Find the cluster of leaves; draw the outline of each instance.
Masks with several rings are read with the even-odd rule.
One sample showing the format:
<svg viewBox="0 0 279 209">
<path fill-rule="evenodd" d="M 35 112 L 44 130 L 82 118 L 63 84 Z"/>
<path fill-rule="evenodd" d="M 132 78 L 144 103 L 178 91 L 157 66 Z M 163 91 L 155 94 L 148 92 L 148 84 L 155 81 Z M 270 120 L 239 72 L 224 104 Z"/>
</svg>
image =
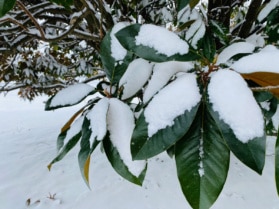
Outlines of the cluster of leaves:
<svg viewBox="0 0 279 209">
<path fill-rule="evenodd" d="M 195 0 L 185 1 L 171 1 L 106 1 L 111 11 L 99 10 L 93 15 L 101 15 L 109 14 L 101 24 L 90 15 L 91 20 L 98 26 L 96 32 L 90 31 L 93 37 L 97 34 L 100 42 L 95 48 L 99 60 L 93 62 L 104 69 L 105 77 L 94 87 L 86 82 L 72 85 L 60 91 L 49 99 L 46 105 L 46 111 L 78 104 L 87 97 L 88 103 L 73 115 L 62 129 L 57 141 L 58 154 L 49 165 L 49 170 L 54 163 L 61 160 L 79 141 L 81 146 L 78 156 L 80 170 L 85 181 L 89 186 L 89 170 L 91 154 L 101 144 L 110 163 L 117 173 L 129 181 L 139 185 L 143 183 L 149 159 L 165 151 L 175 159 L 178 177 L 183 192 L 187 200 L 193 208 L 209 208 L 217 199 L 225 183 L 228 172 L 231 154 L 235 155 L 240 161 L 261 175 L 265 161 L 265 144 L 266 134 L 275 134 L 272 119 L 278 104 L 278 91 L 268 91 L 271 86 L 278 86 L 278 79 L 270 80 L 270 75 L 279 76 L 271 68 L 268 60 L 257 69 L 252 69 L 252 73 L 239 74 L 236 65 L 242 60 L 266 51 L 278 54 L 278 30 L 275 30 L 279 5 L 275 0 L 262 5 L 262 1 L 254 0 L 246 10 L 240 1 L 227 1 L 224 7 L 215 1 L 209 1 L 207 5 Z M 279 192 L 279 140 L 277 138 L 275 168 L 276 184 Z M 54 0 L 68 8 L 72 8 L 72 1 Z M 111 25 L 112 31 L 107 23 L 118 16 L 117 23 Z M 158 18 L 158 14 L 166 14 L 172 18 L 162 19 Z M 158 25 L 165 25 L 165 21 L 171 21 L 168 30 Z M 140 34 L 147 29 L 143 40 L 139 41 Z M 239 124 L 232 121 L 235 115 L 240 119 Z M 224 112 L 229 109 L 232 116 L 228 118 Z M 155 8 L 154 12 L 149 16 L 145 13 Z M 233 103 L 227 93 L 238 102 Z M 84 18 L 87 23 L 90 29 L 89 19 Z M 251 64 L 251 59 L 247 59 L 246 64 Z M 228 101 L 224 103 L 222 97 L 225 97 Z M 79 29 L 83 28 L 80 20 Z M 248 123 L 241 123 L 248 118 Z M 82 3 L 93 3 L 85 0 Z M 249 87 L 255 90 L 254 95 Z M 243 11 L 247 11 L 246 15 L 242 15 Z M 146 22 L 154 24 L 138 24 Z M 260 72 L 264 70 L 274 73 Z"/>
</svg>

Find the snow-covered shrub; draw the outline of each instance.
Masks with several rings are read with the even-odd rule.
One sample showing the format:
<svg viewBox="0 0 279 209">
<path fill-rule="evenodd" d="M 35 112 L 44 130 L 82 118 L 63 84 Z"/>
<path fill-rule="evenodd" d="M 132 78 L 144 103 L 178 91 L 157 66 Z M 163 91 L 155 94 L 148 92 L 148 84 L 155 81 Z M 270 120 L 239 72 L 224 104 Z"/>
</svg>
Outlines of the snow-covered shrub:
<svg viewBox="0 0 279 209">
<path fill-rule="evenodd" d="M 67 87 L 50 98 L 46 104 L 46 111 L 77 104 L 87 97 L 89 102 L 73 115 L 62 129 L 57 141 L 58 154 L 49 165 L 49 170 L 55 162 L 59 161 L 80 141 L 80 148 L 78 156 L 81 173 L 85 181 L 89 186 L 89 170 L 91 154 L 100 144 L 115 171 L 124 178 L 135 184 L 142 185 L 147 169 L 148 159 L 165 152 L 175 159 L 178 178 L 183 192 L 187 200 L 193 208 L 210 208 L 221 192 L 227 177 L 231 154 L 235 155 L 241 162 L 261 175 L 265 162 L 266 135 L 277 133 L 272 120 L 277 107 L 279 62 L 278 35 L 278 30 L 274 30 L 278 21 L 275 17 L 278 12 L 279 4 L 278 0 L 273 0 L 257 8 L 253 0 L 243 21 L 239 21 L 242 5 L 239 1 L 233 1 L 223 7 L 214 1 L 209 1 L 209 5 L 198 1 L 178 1 L 169 1 L 165 9 L 174 17 L 164 27 L 138 20 L 135 12 L 128 13 L 133 21 L 116 22 L 112 29 L 107 31 L 100 45 L 100 60 L 106 76 L 95 86 L 84 83 L 75 84 Z M 279 191 L 279 139 L 276 145 L 275 171 L 276 183 Z M 233 14 L 229 22 L 221 15 Z M 136 8 L 136 3 L 132 0 L 129 8 Z M 249 16 L 252 8 L 257 16 Z M 148 5 L 148 1 L 141 1 L 140 5 Z M 252 19 L 253 24 L 249 25 Z"/>
</svg>

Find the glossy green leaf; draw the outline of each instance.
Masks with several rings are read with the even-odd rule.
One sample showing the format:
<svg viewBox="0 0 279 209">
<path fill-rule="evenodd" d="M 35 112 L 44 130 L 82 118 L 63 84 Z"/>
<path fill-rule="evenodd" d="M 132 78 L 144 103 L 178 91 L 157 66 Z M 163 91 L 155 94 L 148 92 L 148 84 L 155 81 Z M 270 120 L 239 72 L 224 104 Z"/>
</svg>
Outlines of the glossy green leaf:
<svg viewBox="0 0 279 209">
<path fill-rule="evenodd" d="M 246 143 L 244 143 L 237 139 L 235 135 L 229 126 L 220 119 L 218 113 L 214 112 L 210 106 L 210 112 L 217 124 L 222 133 L 223 136 L 229 148 L 234 154 L 237 158 L 247 166 L 258 173 L 261 174 L 265 163 L 265 152 L 266 140 L 266 136 L 258 137 L 251 140 Z"/>
<path fill-rule="evenodd" d="M 75 146 L 80 139 L 82 134 L 81 135 L 81 131 L 79 132 L 70 139 L 63 147 L 59 153 L 51 162 L 48 166 L 49 171 L 50 170 L 53 164 L 63 159 L 68 152 Z"/>
<path fill-rule="evenodd" d="M 125 72 L 129 64 L 132 60 L 132 54 L 129 52 L 127 52 L 127 54 L 123 61 L 119 62 L 118 62 L 113 58 L 111 50 L 111 32 L 108 32 L 104 38 L 101 44 L 101 49 L 100 54 L 102 62 L 103 63 L 106 74 L 112 84 L 114 84 L 118 83 L 120 79 Z"/>
<path fill-rule="evenodd" d="M 164 54 L 159 53 L 154 49 L 148 46 L 141 45 L 137 45 L 135 39 L 138 34 L 140 30 L 141 26 L 140 24 L 135 24 L 126 27 L 116 33 L 116 36 L 123 47 L 130 51 L 131 51 L 140 57 L 147 60 L 156 62 L 175 61 L 189 61 L 196 60 L 200 57 L 194 52 L 196 51 L 191 50 L 186 54 L 175 54 L 171 56 L 168 56 Z M 164 43 L 165 43 L 169 42 L 166 39 Z M 151 37 L 152 35 L 152 31 L 150 35 Z"/>
<path fill-rule="evenodd" d="M 177 8 L 178 12 L 183 9 L 188 5 L 189 1 L 190 0 L 177 0 Z"/>
<path fill-rule="evenodd" d="M 90 137 L 92 133 L 90 126 L 90 122 L 85 116 L 82 128 L 82 135 L 80 145 L 80 150 L 78 156 L 79 165 L 81 173 L 82 176 L 88 187 L 90 187 L 89 184 L 89 172 L 90 160 L 90 156 L 95 149 L 99 143 L 99 141 L 95 140 L 94 141 L 91 148 L 90 141 Z"/>
<path fill-rule="evenodd" d="M 230 152 L 226 145 L 222 135 L 216 123 L 206 108 L 201 105 L 194 121 L 189 130 L 175 146 L 175 157 L 177 169 L 177 172 L 181 187 L 185 196 L 192 208 L 197 209 L 208 209 L 215 202 L 223 188 L 227 175 L 229 166 Z"/>
<path fill-rule="evenodd" d="M 0 17 L 4 16 L 4 15 L 10 11 L 14 7 L 16 0 L 0 0 Z"/>
<path fill-rule="evenodd" d="M 121 158 L 119 153 L 115 147 L 114 147 L 109 138 L 109 134 L 108 134 L 103 141 L 103 146 L 108 159 L 110 162 L 115 171 L 121 176 L 127 180 L 133 183 L 138 185 L 142 185 L 146 173 L 147 167 L 146 165 L 145 169 L 142 172 L 138 177 L 134 176 L 129 170 L 127 166 L 126 166 Z"/>
<path fill-rule="evenodd" d="M 147 129 L 148 124 L 146 122 L 144 117 L 144 113 L 142 113 L 137 122 L 133 134 L 131 142 L 131 150 L 133 159 L 137 160 L 150 158 L 168 149 L 176 143 L 188 130 L 192 123 L 194 119 L 199 106 L 199 104 L 190 110 L 192 111 L 185 111 L 183 115 L 178 116 L 174 121 L 173 125 L 160 130 L 155 134 L 152 137 L 148 138 L 148 134 Z"/>
<path fill-rule="evenodd" d="M 278 195 L 279 197 L 279 133 L 278 131 L 277 137 L 275 149 L 275 174 L 276 186 Z"/>
<path fill-rule="evenodd" d="M 215 59 L 216 51 L 216 47 L 215 40 L 209 29 L 208 28 L 204 36 L 200 42 L 200 47 L 198 47 L 202 49 L 202 51 L 201 52 L 206 59 L 211 63 L 213 63 L 214 57 Z"/>
</svg>

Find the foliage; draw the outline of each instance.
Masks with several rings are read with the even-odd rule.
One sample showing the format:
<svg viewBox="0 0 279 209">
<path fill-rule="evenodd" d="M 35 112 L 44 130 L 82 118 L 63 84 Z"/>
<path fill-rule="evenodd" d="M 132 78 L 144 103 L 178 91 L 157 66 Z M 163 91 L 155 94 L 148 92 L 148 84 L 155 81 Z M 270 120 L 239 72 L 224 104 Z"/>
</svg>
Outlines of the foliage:
<svg viewBox="0 0 279 209">
<path fill-rule="evenodd" d="M 178 178 L 185 197 L 193 208 L 210 208 L 217 199 L 225 183 L 229 168 L 230 155 L 234 154 L 241 162 L 261 175 L 265 161 L 265 145 L 266 135 L 273 135 L 277 132 L 272 119 L 276 111 L 278 102 L 278 68 L 270 62 L 277 62 L 271 57 L 279 54 L 278 43 L 278 1 L 272 0 L 267 3 L 257 0 L 248 3 L 243 1 L 226 1 L 223 5 L 216 1 L 201 2 L 196 0 L 184 1 L 179 0 L 141 1 L 70 1 L 54 0 L 62 6 L 49 2 L 17 1 L 14 9 L 0 19 L 0 44 L 1 48 L 0 79 L 4 85 L 1 91 L 7 91 L 19 88 L 21 96 L 31 99 L 38 93 L 43 92 L 53 96 L 46 102 L 46 111 L 79 104 L 84 99 L 88 100 L 85 106 L 75 113 L 63 127 L 57 140 L 58 154 L 51 162 L 48 167 L 59 161 L 74 147 L 80 142 L 78 158 L 82 176 L 89 187 L 89 168 L 91 155 L 97 147 L 101 146 L 115 171 L 124 178 L 133 183 L 142 185 L 147 170 L 148 159 L 166 151 L 170 156 L 175 158 Z M 279 172 L 278 161 L 279 151 L 277 138 L 275 162 L 275 180 L 279 192 Z M 255 59 L 264 56 L 264 62 Z M 0 13 L 7 13 L 3 6 Z M 97 80 L 96 86 L 89 82 Z M 245 58 L 245 65 L 240 65 Z"/>
</svg>

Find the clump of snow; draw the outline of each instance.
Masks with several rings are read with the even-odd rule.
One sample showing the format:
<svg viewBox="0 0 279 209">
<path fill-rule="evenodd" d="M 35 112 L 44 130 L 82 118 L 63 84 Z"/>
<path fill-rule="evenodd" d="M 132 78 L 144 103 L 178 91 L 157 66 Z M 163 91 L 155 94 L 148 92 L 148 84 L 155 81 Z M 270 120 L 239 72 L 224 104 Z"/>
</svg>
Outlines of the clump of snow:
<svg viewBox="0 0 279 209">
<path fill-rule="evenodd" d="M 279 5 L 279 0 L 272 0 L 265 5 L 265 6 L 260 12 L 257 19 L 258 19 L 259 23 L 260 22 L 269 15 L 269 13 Z"/>
<path fill-rule="evenodd" d="M 113 27 L 110 35 L 111 39 L 111 54 L 115 61 L 120 61 L 124 59 L 127 54 L 127 50 L 122 46 L 115 36 L 116 33 L 120 30 L 129 25 L 128 24 L 127 22 L 120 22 L 116 24 L 115 23 L 114 27 Z"/>
<path fill-rule="evenodd" d="M 152 76 L 144 92 L 143 98 L 143 102 L 145 103 L 149 101 L 154 94 L 158 92 L 162 87 L 166 85 L 173 75 L 174 76 L 176 73 L 181 72 L 187 72 L 191 69 L 193 68 L 193 64 L 191 62 L 187 62 L 169 61 L 170 62 L 156 63 L 154 67 Z"/>
<path fill-rule="evenodd" d="M 158 130 L 163 129 L 174 124 L 174 119 L 179 116 L 183 114 L 186 110 L 189 111 L 198 104 L 201 98 L 195 75 L 193 74 L 186 74 L 179 77 L 174 81 L 161 90 L 158 94 L 154 96 L 154 97 L 146 108 L 144 113 L 146 121 L 148 124 L 148 136 L 150 137 L 155 134 Z"/>
<path fill-rule="evenodd" d="M 140 90 L 147 81 L 151 74 L 153 65 L 151 64 L 147 61 L 143 59 L 139 58 L 131 62 L 128 67 L 126 71 L 122 77 L 119 82 L 119 86 L 123 86 L 124 87 L 123 92 L 122 99 L 126 99 L 132 96 Z"/>
<path fill-rule="evenodd" d="M 142 25 L 138 34 L 135 38 L 136 42 L 136 45 L 142 45 L 147 46 L 156 50 L 158 53 L 170 56 L 177 54 L 184 55 L 182 54 L 187 54 L 188 52 L 189 47 L 187 43 L 181 39 L 174 33 L 167 30 L 167 29 L 162 27 L 149 24 L 144 24 L 146 25 Z"/>
<path fill-rule="evenodd" d="M 203 164 L 204 154 L 204 149 L 203 145 L 204 147 L 203 142 L 204 144 L 203 135 L 203 129 L 201 129 L 201 131 L 202 135 L 200 139 L 199 154 L 200 159 L 198 172 L 199 172 L 200 177 L 204 176 L 205 173 Z"/>
<path fill-rule="evenodd" d="M 268 72 L 279 73 L 279 67 L 278 69 L 279 63 L 279 58 L 278 60 L 279 55 L 279 51 L 276 47 L 271 45 L 268 45 L 259 52 L 244 57 L 237 61 L 232 65 L 231 64 L 231 68 L 240 73 L 244 73 L 263 72 Z"/>
<path fill-rule="evenodd" d="M 110 139 L 113 145 L 118 151 L 121 158 L 132 174 L 138 177 L 142 172 L 145 168 L 147 162 L 143 160 L 139 161 L 133 161 L 131 156 L 130 145 L 132 135 L 135 125 L 133 113 L 129 107 L 129 106 L 124 103 L 116 98 L 109 99 L 109 108 L 107 118 L 108 125 L 108 129 L 110 133 Z"/>
<path fill-rule="evenodd" d="M 107 130 L 107 113 L 109 105 L 109 101 L 107 98 L 103 98 L 99 101 L 98 101 L 92 109 L 86 116 L 90 121 L 90 127 L 92 131 L 91 138 L 90 137 L 91 144 L 95 139 L 96 138 L 97 140 L 101 140 L 105 137 Z"/>
<path fill-rule="evenodd" d="M 246 143 L 251 140 L 257 137 L 262 137 L 264 134 L 264 120 L 260 108 L 256 102 L 251 91 L 242 77 L 237 73 L 233 71 L 226 69 L 222 69 L 212 74 L 210 82 L 208 88 L 209 99 L 213 106 L 213 110 L 219 113 L 219 117 L 227 124 L 228 124 L 233 131 L 236 136 L 241 142 Z"/>
<path fill-rule="evenodd" d="M 259 34 L 252 34 L 252 35 L 246 38 L 246 42 L 250 43 L 255 45 L 255 47 L 264 47 L 265 43 L 264 37 Z"/>
<path fill-rule="evenodd" d="M 94 90 L 94 87 L 90 85 L 82 83 L 77 84 L 71 85 L 64 89 L 63 89 L 56 94 L 52 99 L 50 105 L 50 107 L 63 106 L 67 105 L 71 105 L 75 104 L 80 101 Z"/>
<path fill-rule="evenodd" d="M 234 43 L 227 47 L 219 54 L 218 59 L 216 64 L 218 65 L 222 63 L 226 63 L 229 59 L 238 54 L 248 53 L 252 53 L 254 51 L 255 47 L 255 45 L 250 43 L 244 42 L 236 42 L 238 43 Z"/>
</svg>

